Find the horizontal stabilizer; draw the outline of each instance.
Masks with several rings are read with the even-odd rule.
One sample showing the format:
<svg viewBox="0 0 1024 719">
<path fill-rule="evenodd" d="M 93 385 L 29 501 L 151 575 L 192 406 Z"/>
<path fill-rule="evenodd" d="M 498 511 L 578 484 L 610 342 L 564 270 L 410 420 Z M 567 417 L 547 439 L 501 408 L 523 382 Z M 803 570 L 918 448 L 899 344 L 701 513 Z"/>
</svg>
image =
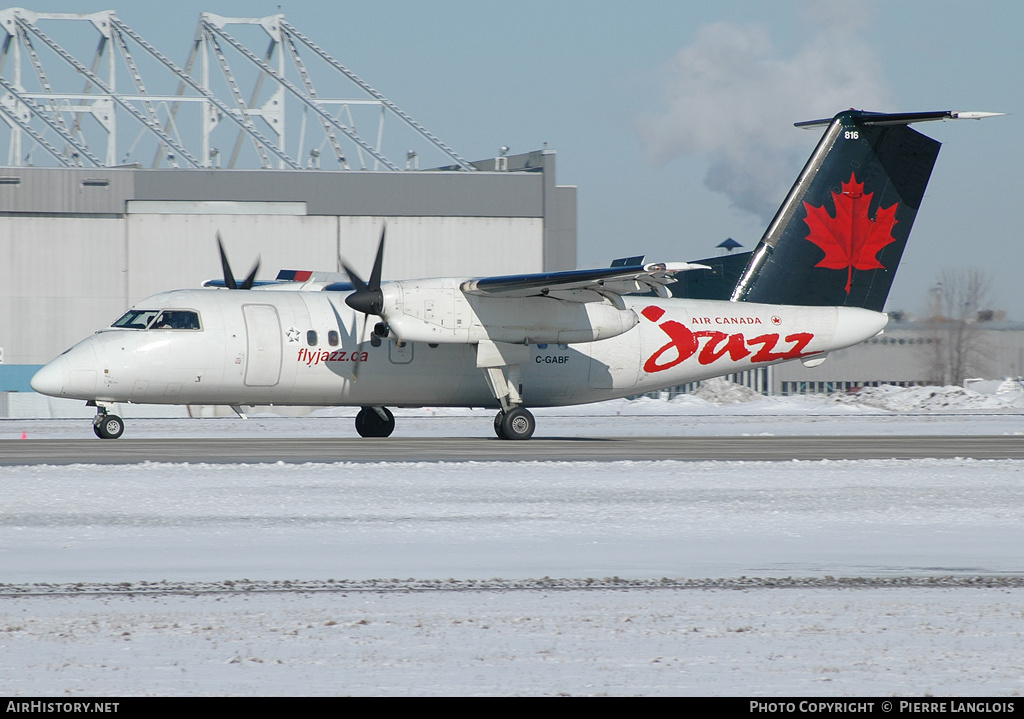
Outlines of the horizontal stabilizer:
<svg viewBox="0 0 1024 719">
<path fill-rule="evenodd" d="M 1001 113 L 970 111 L 934 111 L 930 112 L 892 113 L 858 112 L 857 124 L 873 126 L 900 125 L 906 125 L 919 122 L 952 120 L 959 119 L 983 119 L 988 117 L 1001 116 L 1006 113 Z M 830 125 L 834 118 L 829 118 L 794 123 L 796 127 L 805 128 L 811 128 Z"/>
</svg>

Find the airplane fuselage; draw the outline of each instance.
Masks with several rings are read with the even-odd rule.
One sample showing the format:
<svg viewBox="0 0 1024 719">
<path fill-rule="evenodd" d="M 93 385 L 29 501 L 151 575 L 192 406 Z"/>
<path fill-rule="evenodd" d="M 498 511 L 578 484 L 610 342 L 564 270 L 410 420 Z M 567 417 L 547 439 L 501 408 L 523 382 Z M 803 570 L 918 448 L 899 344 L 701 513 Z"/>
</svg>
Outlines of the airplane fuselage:
<svg viewBox="0 0 1024 719">
<path fill-rule="evenodd" d="M 111 327 L 96 332 L 51 362 L 32 382 L 44 393 L 108 403 L 346 406 L 440 406 L 499 407 L 477 362 L 476 335 L 495 324 L 470 307 L 453 327 L 438 329 L 437 343 L 421 332 L 416 341 L 388 339 L 373 347 L 371 327 L 376 320 L 349 309 L 343 292 L 275 291 L 235 291 L 201 288 L 157 294 L 134 305 L 137 310 L 179 310 L 195 319 L 185 327 L 140 329 Z M 627 396 L 784 361 L 821 355 L 871 338 L 885 327 L 887 315 L 859 308 L 789 306 L 626 295 L 620 308 L 610 307 L 590 324 L 623 322 L 609 339 L 574 343 L 538 334 L 530 338 L 528 357 L 510 372 L 509 381 L 521 387 L 522 402 L 534 407 L 579 404 Z M 420 321 L 440 316 L 443 308 L 428 306 Z M 550 299 L 554 311 L 564 313 L 565 303 Z M 551 325 L 566 328 L 566 317 L 558 316 Z M 452 342 L 452 333 L 460 333 L 465 340 Z"/>
</svg>

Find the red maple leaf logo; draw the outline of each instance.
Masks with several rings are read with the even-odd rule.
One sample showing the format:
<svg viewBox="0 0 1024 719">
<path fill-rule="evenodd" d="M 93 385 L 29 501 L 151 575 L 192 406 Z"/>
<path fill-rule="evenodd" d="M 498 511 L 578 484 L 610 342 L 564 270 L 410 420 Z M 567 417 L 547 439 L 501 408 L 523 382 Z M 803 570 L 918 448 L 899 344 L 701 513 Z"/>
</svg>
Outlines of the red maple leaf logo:
<svg viewBox="0 0 1024 719">
<path fill-rule="evenodd" d="M 834 218 L 824 207 L 813 207 L 804 202 L 807 213 L 805 220 L 811 231 L 806 238 L 821 248 L 826 256 L 814 266 L 832 269 L 848 269 L 848 277 L 845 289 L 849 295 L 852 279 L 852 270 L 885 269 L 877 258 L 878 251 L 896 240 L 891 232 L 896 223 L 895 214 L 898 207 L 898 202 L 887 208 L 879 208 L 873 220 L 868 214 L 873 193 L 864 193 L 864 183 L 858 183 L 852 173 L 849 183 L 842 183 L 841 194 L 832 193 L 836 214 Z"/>
</svg>

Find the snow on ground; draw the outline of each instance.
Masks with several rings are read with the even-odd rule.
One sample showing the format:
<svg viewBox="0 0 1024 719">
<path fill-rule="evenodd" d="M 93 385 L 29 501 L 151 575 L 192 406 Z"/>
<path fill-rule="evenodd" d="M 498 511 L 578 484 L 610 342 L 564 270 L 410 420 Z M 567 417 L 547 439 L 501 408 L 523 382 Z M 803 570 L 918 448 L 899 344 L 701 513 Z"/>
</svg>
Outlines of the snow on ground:
<svg viewBox="0 0 1024 719">
<path fill-rule="evenodd" d="M 627 694 L 754 695 L 1019 695 L 1024 689 L 1024 590 L 1014 586 L 830 588 L 407 591 L 359 591 L 202 594 L 201 582 L 371 579 L 624 578 L 1023 576 L 1024 572 L 1024 462 L 956 460 L 830 462 L 596 462 L 207 465 L 142 463 L 128 466 L 0 467 L 0 695 Z M 719 434 L 978 434 L 1022 432 L 1017 396 L 976 396 L 947 388 L 869 393 L 861 398 L 763 398 L 718 406 L 724 392 L 666 402 L 647 400 L 536 412 L 540 423 L 561 436 L 698 433 Z M 351 435 L 351 410 L 323 410 L 307 418 L 134 419 L 128 436 Z M 398 433 L 488 437 L 491 411 L 401 410 Z M 168 596 L 47 594 L 47 583 L 165 581 L 197 590 Z M 92 431 L 82 420 L 0 420 L 0 438 L 81 436 Z M 19 596 L 3 587 L 36 588 L 43 596 Z"/>
<path fill-rule="evenodd" d="M 5 583 L 164 580 L 289 579 L 606 577 L 854 576 L 1015 573 L 1024 565 L 1024 462 L 1009 460 L 874 460 L 809 462 L 519 462 L 228 465 L 151 463 L 116 466 L 85 465 L 0 467 L 0 575 Z"/>
<path fill-rule="evenodd" d="M 910 387 L 906 388 L 885 385 L 877 387 L 866 387 L 855 395 L 836 395 L 833 401 L 869 407 L 874 407 L 894 412 L 987 411 L 1019 411 L 1024 408 L 1023 395 L 1018 392 L 998 394 L 984 394 L 957 387 Z"/>
<path fill-rule="evenodd" d="M 160 695 L 678 695 L 787 697 L 792 696 L 1007 696 L 1024 691 L 1024 660 L 1020 651 L 1024 591 L 890 589 L 886 590 L 826 590 L 381 593 L 233 596 L 4 599 L 0 603 L 0 692 L 7 696 Z"/>
</svg>

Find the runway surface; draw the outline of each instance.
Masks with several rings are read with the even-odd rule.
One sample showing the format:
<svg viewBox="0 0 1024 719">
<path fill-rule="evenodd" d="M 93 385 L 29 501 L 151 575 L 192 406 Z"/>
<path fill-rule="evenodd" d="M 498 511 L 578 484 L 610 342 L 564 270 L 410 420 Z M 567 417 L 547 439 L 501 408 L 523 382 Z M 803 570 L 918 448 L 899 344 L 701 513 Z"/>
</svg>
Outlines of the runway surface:
<svg viewBox="0 0 1024 719">
<path fill-rule="evenodd" d="M 987 459 L 1024 459 L 1024 436 L 861 436 L 654 437 L 540 438 L 522 442 L 466 437 L 425 437 L 374 439 L 321 437 L 315 438 L 213 438 L 100 440 L 96 439 L 33 439 L 0 441 L 0 465 L 54 464 L 121 464 L 145 462 L 260 463 L 274 462 L 301 463 L 306 462 L 543 461 L 702 460 L 780 461 L 801 460 L 956 458 Z"/>
</svg>

